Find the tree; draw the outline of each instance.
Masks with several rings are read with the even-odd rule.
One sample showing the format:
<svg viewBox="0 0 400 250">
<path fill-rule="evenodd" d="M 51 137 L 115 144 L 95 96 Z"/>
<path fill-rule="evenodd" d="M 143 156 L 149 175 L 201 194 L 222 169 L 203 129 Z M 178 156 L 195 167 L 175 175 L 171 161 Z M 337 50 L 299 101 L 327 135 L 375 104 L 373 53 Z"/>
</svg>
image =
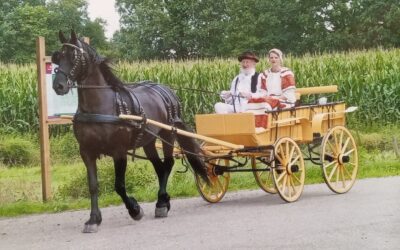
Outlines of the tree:
<svg viewBox="0 0 400 250">
<path fill-rule="evenodd" d="M 358 13 L 355 13 L 356 20 L 355 21 L 357 25 L 352 26 L 351 33 L 358 31 L 361 39 L 357 42 L 358 48 L 369 48 L 379 46 L 400 46 L 400 8 L 399 1 L 395 0 L 378 1 L 364 0 L 359 0 L 351 3 L 351 10 L 358 10 Z"/>
<path fill-rule="evenodd" d="M 89 18 L 87 12 L 87 4 L 85 0 L 52 0 L 48 2 L 47 7 L 50 15 L 49 24 L 49 28 L 51 29 L 52 35 L 46 38 L 47 47 L 49 51 L 57 50 L 60 47 L 58 39 L 58 31 L 61 30 L 69 33 L 71 29 L 75 30 L 77 34 L 81 35 L 83 34 L 84 24 L 88 22 Z"/>
<path fill-rule="evenodd" d="M 51 0 L 46 4 L 45 0 L 12 0 L 0 4 L 3 7 L 0 12 L 0 60 L 7 62 L 26 62 L 33 61 L 35 57 L 35 38 L 43 35 L 46 39 L 47 52 L 49 53 L 60 48 L 57 34 L 59 30 L 69 31 L 71 29 L 75 29 L 78 33 L 92 38 L 91 44 L 97 48 L 106 50 L 109 48 L 104 33 L 104 27 L 105 21 L 100 19 L 92 21 L 88 18 L 86 0 Z"/>
<path fill-rule="evenodd" d="M 399 23 L 400 19 L 400 7 L 397 0 L 374 1 L 372 0 L 355 0 L 351 1 L 345 0 L 339 1 L 326 1 L 324 6 L 320 9 L 320 16 L 322 17 L 326 30 L 322 37 L 321 48 L 325 50 L 343 50 L 371 48 L 379 46 L 386 46 L 391 47 L 400 45 L 400 27 Z"/>
<path fill-rule="evenodd" d="M 117 42 L 123 47 L 119 47 L 128 55 L 132 55 L 136 58 L 144 59 L 161 58 L 184 58 L 201 56 L 219 51 L 218 46 L 224 33 L 223 23 L 220 21 L 227 17 L 224 13 L 225 5 L 224 1 L 211 1 L 209 0 L 190 2 L 183 0 L 166 0 L 162 1 L 148 0 L 143 1 L 135 0 L 117 0 L 116 4 L 121 16 L 122 27 L 120 33 L 114 38 L 130 43 L 125 45 L 121 42 Z"/>
<path fill-rule="evenodd" d="M 17 7 L 11 12 L 4 17 L 3 21 L 0 25 L 0 35 L 2 38 L 2 43 L 0 47 L 0 58 L 5 61 L 24 62 L 34 60 L 35 56 L 35 37 L 40 36 L 49 36 L 50 32 L 48 28 L 48 22 L 49 16 L 45 6 L 33 6 L 26 4 Z"/>
<path fill-rule="evenodd" d="M 105 21 L 101 19 L 89 20 L 86 0 L 9 0 L 0 2 L 0 61 L 26 62 L 34 59 L 34 40 L 37 35 L 45 36 L 48 52 L 59 49 L 57 33 L 60 29 L 68 32 L 73 28 L 79 35 L 90 37 L 92 45 L 102 53 L 130 60 L 139 59 L 151 59 L 215 57 L 235 56 L 245 50 L 253 50 L 261 55 L 273 47 L 281 48 L 285 53 L 302 54 L 307 52 L 334 51 L 379 47 L 400 47 L 400 7 L 397 0 L 384 0 L 380 1 L 370 0 L 320 0 L 308 1 L 292 0 L 282 1 L 248 0 L 244 1 L 236 0 L 201 0 L 197 1 L 175 0 L 117 0 L 116 5 L 121 16 L 122 29 L 114 35 L 111 46 L 104 36 Z"/>
<path fill-rule="evenodd" d="M 89 20 L 85 25 L 82 34 L 86 35 L 85 36 L 90 38 L 90 45 L 94 47 L 101 55 L 112 58 L 116 58 L 118 56 L 118 52 L 116 48 L 110 44 L 105 35 L 105 29 L 106 21 L 100 18 L 97 18 L 93 21 Z"/>
<path fill-rule="evenodd" d="M 106 40 L 105 33 L 105 28 L 106 22 L 105 20 L 100 18 L 96 18 L 94 21 L 88 20 L 85 24 L 83 28 L 82 34 L 90 38 L 90 44 L 95 47 L 97 48 L 104 49 L 108 47 L 107 38 Z"/>
<path fill-rule="evenodd" d="M 325 4 L 326 0 L 302 2 L 297 0 L 279 1 L 251 0 L 243 1 L 234 0 L 214 1 L 209 0 L 195 1 L 171 0 L 159 1 L 147 0 L 143 1 L 131 0 L 118 0 L 117 4 L 122 19 L 123 27 L 117 38 L 131 43 L 129 45 L 119 42 L 126 55 L 134 56 L 138 58 L 164 58 L 173 55 L 178 58 L 197 57 L 232 56 L 249 49 L 261 53 L 273 47 L 278 47 L 289 52 L 299 53 L 314 45 L 316 40 L 321 38 L 320 34 L 324 32 L 325 28 L 322 18 L 315 13 Z"/>
</svg>

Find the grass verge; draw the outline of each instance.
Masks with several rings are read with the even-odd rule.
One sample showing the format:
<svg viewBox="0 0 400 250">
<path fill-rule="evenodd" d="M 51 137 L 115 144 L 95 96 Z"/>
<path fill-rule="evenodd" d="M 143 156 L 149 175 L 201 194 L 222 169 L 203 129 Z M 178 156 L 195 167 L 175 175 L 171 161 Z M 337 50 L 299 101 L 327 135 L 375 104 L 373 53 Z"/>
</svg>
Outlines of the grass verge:
<svg viewBox="0 0 400 250">
<path fill-rule="evenodd" d="M 52 187 L 54 196 L 53 200 L 43 203 L 41 201 L 40 167 L 20 168 L 10 168 L 0 167 L 0 217 L 10 217 L 29 214 L 58 212 L 67 210 L 88 209 L 90 204 L 87 194 L 85 171 L 82 162 L 68 165 L 57 165 L 52 168 Z M 372 153 L 364 150 L 360 150 L 360 159 L 358 179 L 377 177 L 400 176 L 400 162 L 393 152 L 376 152 Z M 155 200 L 158 189 L 157 181 L 150 165 L 143 161 L 135 161 L 134 165 L 130 163 L 128 169 L 127 176 L 137 176 L 139 171 L 146 181 L 138 182 L 131 184 L 127 183 L 128 192 L 134 195 L 137 200 L 142 202 Z M 192 172 L 180 173 L 176 172 L 183 169 L 181 163 L 177 161 L 169 181 L 168 190 L 172 198 L 198 196 Z M 113 170 L 110 159 L 103 159 L 100 164 L 99 177 L 101 194 L 98 202 L 102 207 L 121 204 L 121 200 L 113 191 Z M 229 191 L 248 189 L 259 189 L 251 173 L 233 173 L 231 177 Z M 306 170 L 306 184 L 323 183 L 321 167 L 314 166 L 308 166 Z M 66 186 L 71 185 L 71 181 L 81 178 L 81 181 L 73 182 L 74 186 L 84 185 L 77 189 L 85 191 L 76 195 L 71 194 L 65 195 L 69 190 Z"/>
</svg>

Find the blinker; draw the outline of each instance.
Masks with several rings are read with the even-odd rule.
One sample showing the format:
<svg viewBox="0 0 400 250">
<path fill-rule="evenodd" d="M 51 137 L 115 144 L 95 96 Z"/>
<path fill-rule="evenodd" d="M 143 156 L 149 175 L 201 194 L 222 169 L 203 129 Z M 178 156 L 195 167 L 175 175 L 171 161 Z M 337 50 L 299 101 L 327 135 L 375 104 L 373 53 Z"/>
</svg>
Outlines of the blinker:
<svg viewBox="0 0 400 250">
<path fill-rule="evenodd" d="M 56 51 L 52 53 L 51 59 L 52 63 L 59 65 L 60 61 L 60 57 L 61 53 L 60 51 Z"/>
</svg>

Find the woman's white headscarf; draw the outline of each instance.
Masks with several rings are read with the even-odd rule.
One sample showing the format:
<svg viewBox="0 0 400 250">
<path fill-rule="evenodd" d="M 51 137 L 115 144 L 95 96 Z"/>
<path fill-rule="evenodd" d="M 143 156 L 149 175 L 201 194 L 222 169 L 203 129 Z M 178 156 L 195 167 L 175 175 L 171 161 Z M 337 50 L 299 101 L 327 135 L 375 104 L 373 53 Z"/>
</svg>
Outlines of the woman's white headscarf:
<svg viewBox="0 0 400 250">
<path fill-rule="evenodd" d="M 274 54 L 278 55 L 279 58 L 281 63 L 281 66 L 283 66 L 283 55 L 282 51 L 276 48 L 271 49 L 268 53 L 268 57 L 271 53 L 275 53 Z"/>
</svg>

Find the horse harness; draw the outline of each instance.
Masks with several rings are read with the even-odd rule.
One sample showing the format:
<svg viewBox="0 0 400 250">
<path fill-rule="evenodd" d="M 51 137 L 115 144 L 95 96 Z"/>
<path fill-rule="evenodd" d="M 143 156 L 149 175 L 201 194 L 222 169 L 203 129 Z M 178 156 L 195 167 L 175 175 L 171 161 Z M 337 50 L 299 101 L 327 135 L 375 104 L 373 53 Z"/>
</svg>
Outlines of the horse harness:
<svg viewBox="0 0 400 250">
<path fill-rule="evenodd" d="M 112 88 L 112 86 L 106 85 L 81 85 L 77 84 L 77 81 L 81 81 L 87 77 L 88 66 L 89 56 L 88 52 L 84 50 L 81 46 L 81 41 L 77 40 L 79 46 L 69 43 L 63 43 L 64 46 L 72 47 L 74 49 L 73 56 L 73 64 L 72 68 L 69 73 L 64 71 L 57 66 L 54 70 L 55 74 L 59 73 L 63 74 L 67 79 L 67 86 L 70 88 L 80 88 L 101 89 L 105 89 Z M 59 51 L 53 53 L 51 61 L 56 64 L 59 64 Z"/>
<path fill-rule="evenodd" d="M 88 63 L 89 58 L 87 52 L 82 48 L 73 44 L 67 43 L 63 43 L 64 46 L 68 46 L 74 48 L 73 65 L 71 70 L 68 74 L 58 67 L 54 69 L 55 73 L 61 73 L 65 75 L 67 79 L 67 85 L 69 88 L 90 89 L 111 89 L 115 92 L 116 108 L 117 115 L 124 114 L 130 115 L 131 114 L 139 115 L 142 117 L 141 121 L 127 121 L 113 115 L 96 114 L 77 112 L 74 116 L 73 122 L 88 123 L 103 123 L 116 124 L 134 127 L 139 130 L 136 138 L 132 143 L 133 148 L 132 159 L 133 161 L 135 155 L 135 151 L 139 142 L 141 141 L 146 130 L 147 118 L 139 99 L 135 93 L 134 90 L 139 87 L 145 87 L 154 92 L 162 99 L 167 111 L 167 121 L 171 124 L 181 121 L 179 117 L 180 109 L 178 98 L 170 91 L 157 84 L 150 81 L 144 81 L 132 84 L 128 84 L 121 87 L 116 87 L 108 85 L 104 85 L 100 86 L 96 85 L 87 85 L 77 84 L 78 81 L 82 81 L 87 77 Z M 130 111 L 129 106 L 123 97 L 123 92 L 128 98 L 132 108 Z M 52 59 L 53 62 L 57 62 L 57 54 L 53 54 Z M 171 132 L 176 134 L 176 128 Z M 78 45 L 80 45 L 80 41 L 78 39 Z"/>
<path fill-rule="evenodd" d="M 144 81 L 133 84 L 129 84 L 123 87 L 123 91 L 128 94 L 130 100 L 132 105 L 132 112 L 141 116 L 142 120 L 138 124 L 139 133 L 136 140 L 134 140 L 133 144 L 133 148 L 132 159 L 133 159 L 135 150 L 137 145 L 141 140 L 146 130 L 147 118 L 142 106 L 134 91 L 137 87 L 145 87 L 154 92 L 161 98 L 167 111 L 167 119 L 169 124 L 173 125 L 175 122 L 180 121 L 179 115 L 180 113 L 180 107 L 178 103 L 177 98 L 172 92 L 164 88 L 160 85 L 149 81 Z M 120 93 L 116 90 L 117 109 L 120 114 L 131 114 L 131 112 L 127 106 Z M 177 133 L 174 129 L 172 133 Z"/>
</svg>

